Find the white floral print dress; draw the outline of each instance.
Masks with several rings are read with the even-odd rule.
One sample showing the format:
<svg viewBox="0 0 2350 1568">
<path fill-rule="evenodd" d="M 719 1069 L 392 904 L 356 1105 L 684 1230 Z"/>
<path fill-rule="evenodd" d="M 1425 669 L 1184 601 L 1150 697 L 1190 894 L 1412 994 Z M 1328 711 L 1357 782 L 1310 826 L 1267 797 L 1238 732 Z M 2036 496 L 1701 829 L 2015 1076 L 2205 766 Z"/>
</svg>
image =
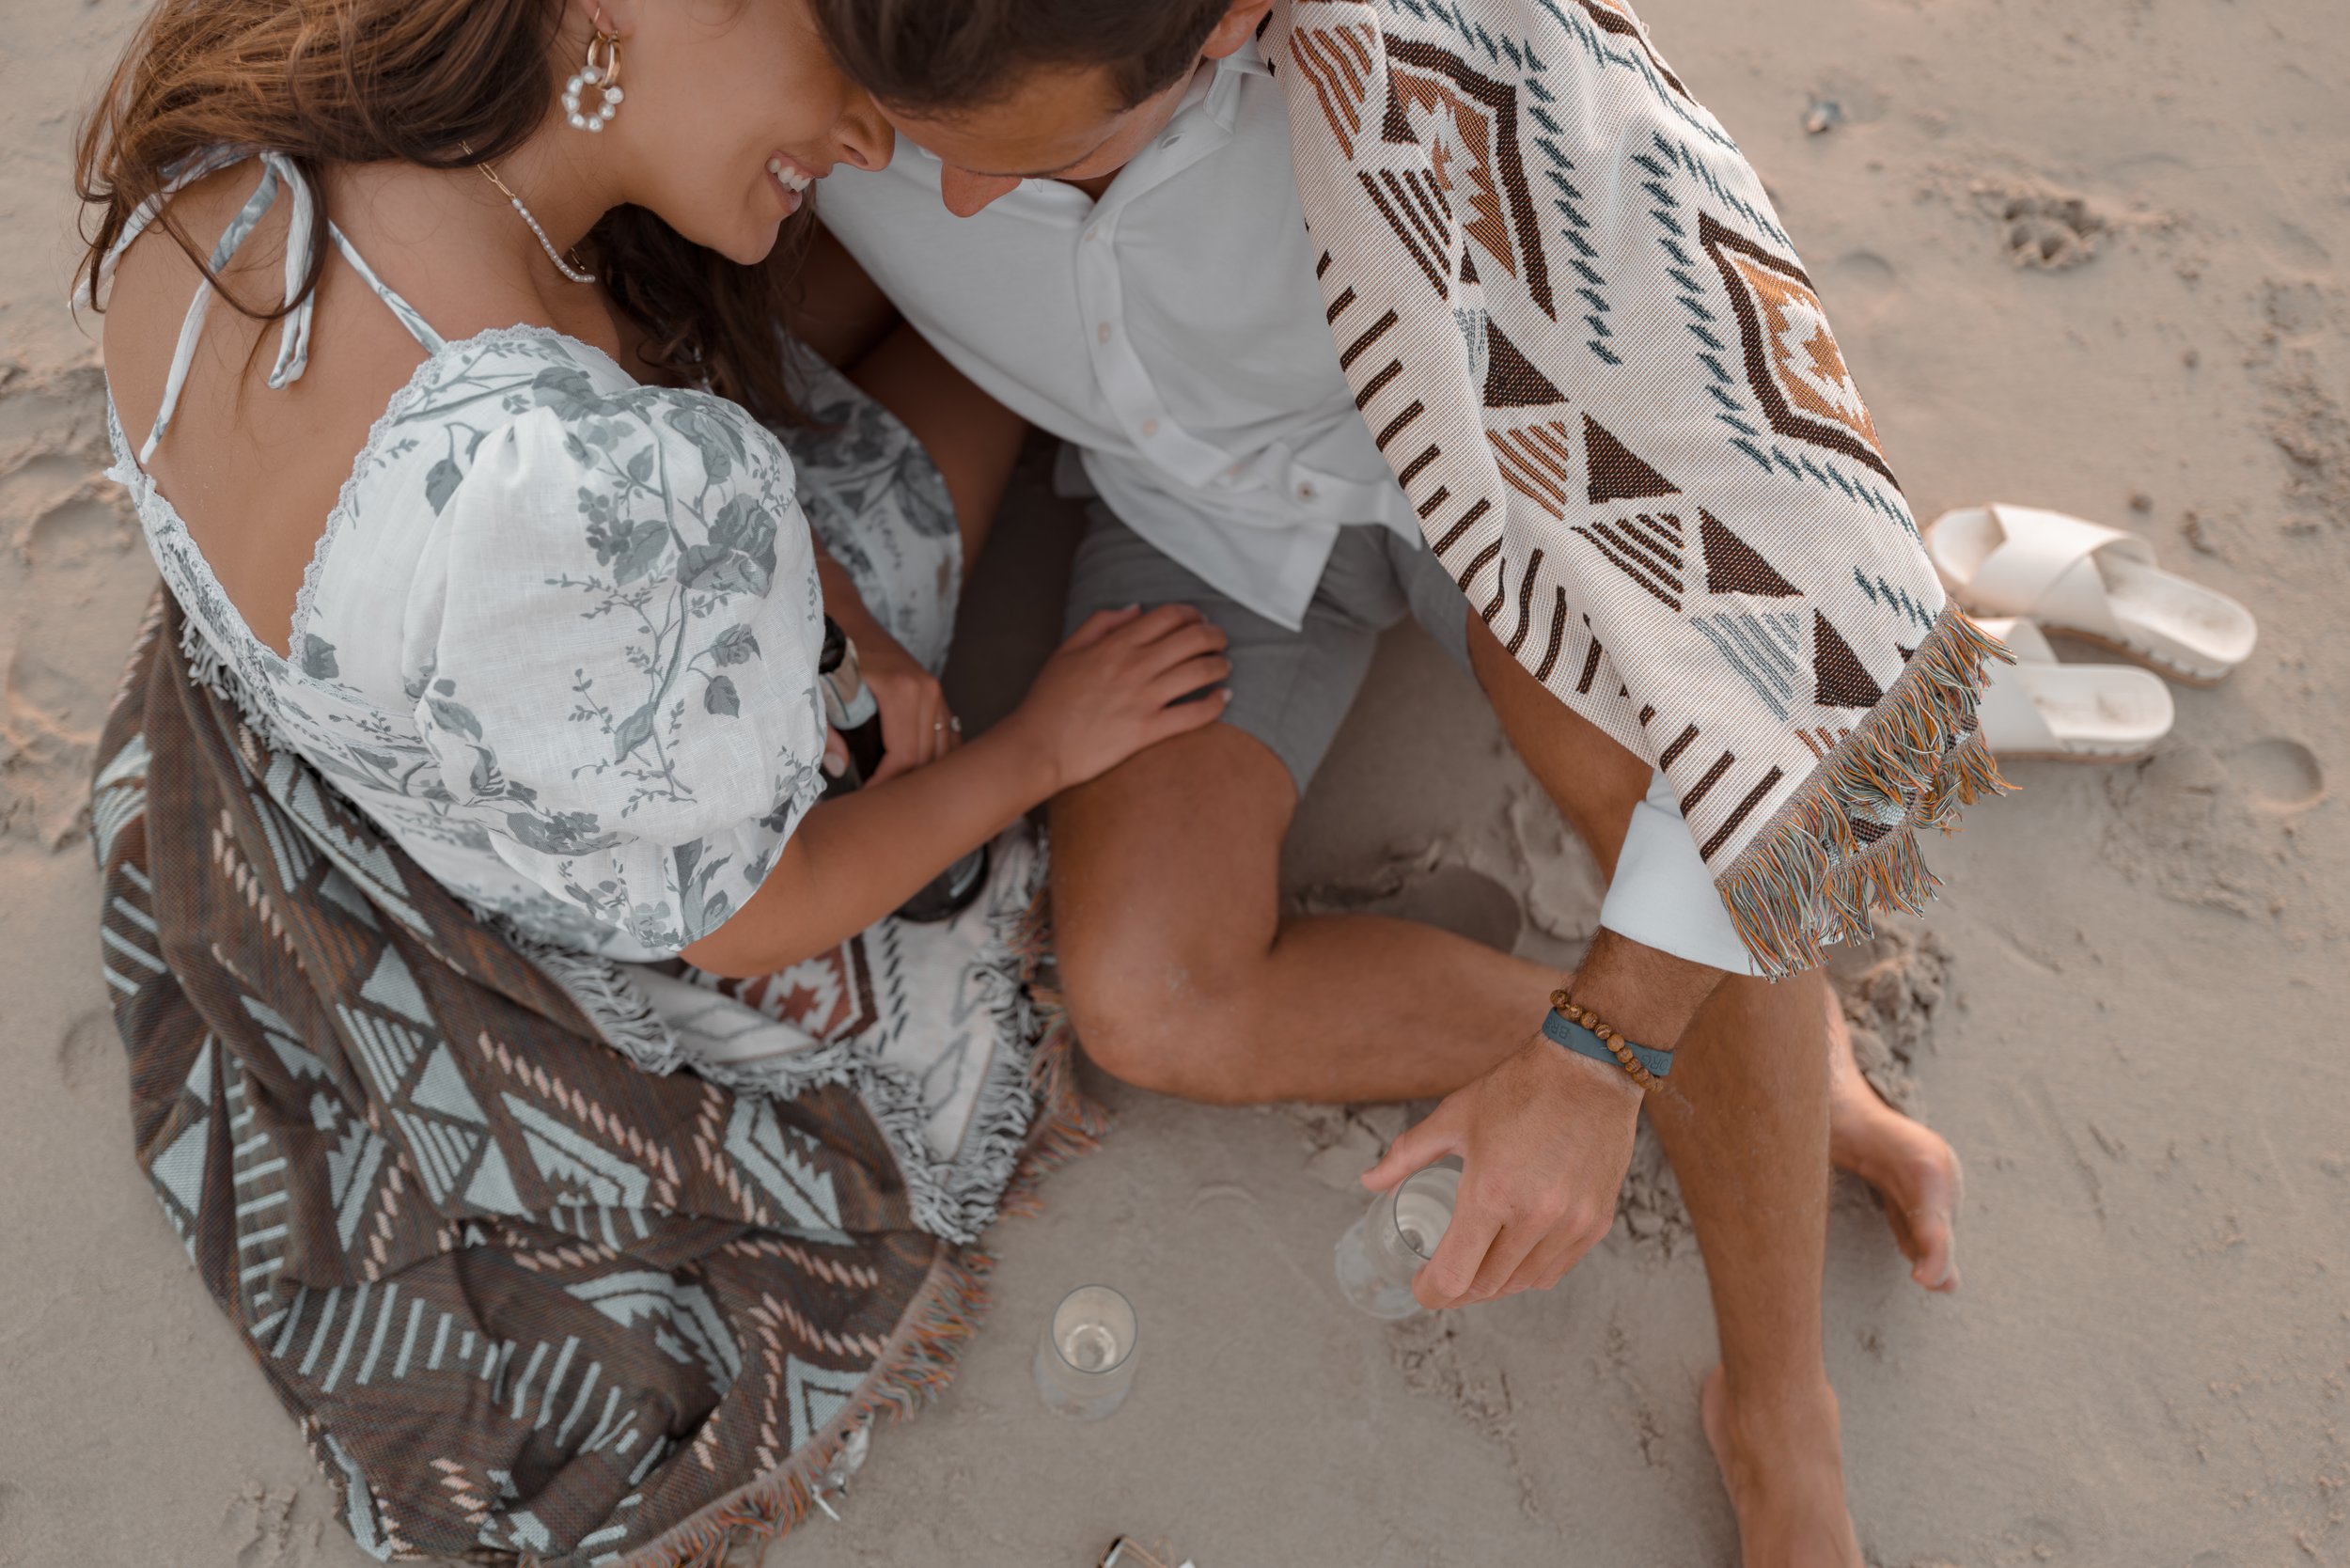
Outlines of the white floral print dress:
<svg viewBox="0 0 2350 1568">
<path fill-rule="evenodd" d="M 907 1162 L 932 1165 L 933 1227 L 952 1235 L 983 1224 L 1010 1165 L 1000 1136 L 974 1147 L 979 1122 L 1000 1122 L 1038 1031 L 1009 955 L 1042 862 L 1025 839 L 1000 846 L 993 895 L 948 928 L 882 927 L 769 984 L 743 987 L 635 966 L 672 958 L 743 907 L 821 790 L 825 725 L 816 677 L 823 618 L 811 524 L 892 634 L 935 671 L 944 661 L 961 574 L 960 542 L 943 479 L 902 425 L 836 374 L 804 356 L 796 366 L 814 427 L 778 433 L 709 393 L 640 385 L 601 350 L 552 330 L 525 325 L 446 342 L 330 227 L 331 242 L 418 339 L 426 357 L 374 426 L 317 544 L 282 657 L 252 634 L 144 463 L 166 433 L 208 296 L 197 297 L 155 429 L 136 455 L 114 418 L 115 478 L 130 490 L 166 587 L 185 611 L 192 664 L 220 681 L 271 744 L 298 752 L 442 884 L 501 924 L 622 1026 L 605 1031 L 656 1071 L 682 1065 L 790 1094 L 809 1082 L 858 1081 Z M 250 155 L 262 164 L 260 183 L 213 253 L 224 263 L 284 189 L 307 201 L 296 166 L 277 155 L 222 152 L 193 164 L 130 229 L 117 256 L 180 187 Z M 272 386 L 298 378 L 307 354 L 307 302 L 288 318 Z M 838 991 L 862 968 L 859 1009 L 783 1007 L 785 994 Z"/>
</svg>

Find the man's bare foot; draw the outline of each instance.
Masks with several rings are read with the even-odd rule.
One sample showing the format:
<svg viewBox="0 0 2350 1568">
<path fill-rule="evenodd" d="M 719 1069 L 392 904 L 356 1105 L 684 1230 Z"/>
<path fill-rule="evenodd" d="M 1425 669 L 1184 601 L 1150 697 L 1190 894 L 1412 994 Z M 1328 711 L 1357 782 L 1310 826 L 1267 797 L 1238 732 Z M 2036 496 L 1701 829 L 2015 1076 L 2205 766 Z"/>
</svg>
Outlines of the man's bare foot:
<svg viewBox="0 0 2350 1568">
<path fill-rule="evenodd" d="M 1767 1408 L 1749 1408 L 1733 1398 L 1721 1366 L 1708 1374 L 1701 1394 L 1701 1419 L 1738 1522 L 1743 1568 L 1861 1568 L 1862 1561 L 1844 1497 L 1841 1454 L 1841 1428 L 1836 1399 L 1825 1383 L 1810 1398 L 1775 1400 Z"/>
<path fill-rule="evenodd" d="M 1830 1057 L 1830 1155 L 1832 1165 L 1867 1182 L 1877 1193 L 1903 1255 L 1912 1263 L 1912 1278 L 1931 1292 L 1954 1292 L 1961 1279 L 1955 1259 L 1955 1223 L 1963 1197 L 1963 1172 L 1956 1152 L 1932 1129 L 1894 1109 L 1879 1095 L 1857 1067 L 1849 1026 L 1832 994 L 1827 1001 Z"/>
</svg>

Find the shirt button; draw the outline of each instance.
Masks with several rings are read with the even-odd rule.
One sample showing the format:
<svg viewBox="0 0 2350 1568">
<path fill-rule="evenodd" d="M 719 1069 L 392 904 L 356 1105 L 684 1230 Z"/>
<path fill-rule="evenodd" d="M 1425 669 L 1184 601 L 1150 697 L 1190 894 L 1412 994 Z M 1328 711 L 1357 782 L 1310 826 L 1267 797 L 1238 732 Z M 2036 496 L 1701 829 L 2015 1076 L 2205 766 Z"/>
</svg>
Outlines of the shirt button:
<svg viewBox="0 0 2350 1568">
<path fill-rule="evenodd" d="M 1105 321 L 1098 324 L 1097 329 L 1097 340 L 1103 343 L 1106 343 L 1110 340 L 1112 334 L 1112 325 Z"/>
<path fill-rule="evenodd" d="M 1159 422 L 1154 418 L 1148 418 L 1141 424 L 1141 433 L 1146 437 L 1155 436 L 1159 428 Z"/>
<path fill-rule="evenodd" d="M 1296 487 L 1296 495 L 1302 500 L 1310 501 L 1314 499 L 1317 494 L 1316 487 L 1310 482 L 1300 482 Z"/>
</svg>

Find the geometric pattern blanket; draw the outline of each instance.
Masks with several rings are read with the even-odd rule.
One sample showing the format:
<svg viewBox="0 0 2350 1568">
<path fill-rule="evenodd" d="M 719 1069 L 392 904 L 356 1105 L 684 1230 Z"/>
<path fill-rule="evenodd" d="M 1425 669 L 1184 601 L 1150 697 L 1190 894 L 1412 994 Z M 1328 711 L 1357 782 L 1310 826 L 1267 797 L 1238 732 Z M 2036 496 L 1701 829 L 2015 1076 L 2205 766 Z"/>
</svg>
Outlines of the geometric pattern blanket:
<svg viewBox="0 0 2350 1568">
<path fill-rule="evenodd" d="M 1499 640 L 1549 691 L 1668 776 L 1703 859 L 1757 963 L 1775 976 L 1817 964 L 1822 945 L 1866 930 L 1872 909 L 1920 907 L 1935 886 L 1915 839 L 1982 792 L 2005 788 L 1974 727 L 1984 658 L 2007 654 L 1948 603 L 1818 297 L 1752 166 L 1657 53 L 1625 0 L 1276 0 L 1261 49 L 1287 99 L 1294 168 L 1334 339 L 1362 417 L 1417 509 L 1428 541 Z"/>
<path fill-rule="evenodd" d="M 289 753 L 271 749 L 184 662 L 178 608 L 164 597 L 143 629 L 101 745 L 91 811 L 102 879 L 102 964 L 130 1065 L 136 1155 L 200 1274 L 339 1491 L 350 1533 L 373 1556 L 579 1565 L 717 1563 L 734 1539 L 789 1529 L 884 1407 L 908 1408 L 943 1379 L 981 1303 L 981 1257 L 921 1229 L 889 1139 L 850 1085 L 809 1088 L 790 1099 L 641 1071 L 600 1035 L 570 993 L 472 915 Z M 1058 1033 L 1040 1062 L 1032 1154 L 1057 1154 L 1085 1142 Z"/>
</svg>

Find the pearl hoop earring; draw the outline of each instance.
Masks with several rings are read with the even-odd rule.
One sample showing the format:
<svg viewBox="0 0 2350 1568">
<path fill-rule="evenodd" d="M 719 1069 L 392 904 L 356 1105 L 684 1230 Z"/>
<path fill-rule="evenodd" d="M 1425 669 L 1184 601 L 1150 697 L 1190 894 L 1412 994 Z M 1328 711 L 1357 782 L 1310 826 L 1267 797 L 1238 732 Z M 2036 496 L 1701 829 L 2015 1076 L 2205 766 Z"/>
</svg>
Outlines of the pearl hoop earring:
<svg viewBox="0 0 2350 1568">
<path fill-rule="evenodd" d="M 616 118 L 624 96 L 620 85 L 621 62 L 619 38 L 603 30 L 603 14 L 599 8 L 583 68 L 568 80 L 561 99 L 569 125 L 577 130 L 598 133 Z M 583 93 L 591 87 L 597 91 L 600 102 L 595 108 L 583 108 Z"/>
</svg>

